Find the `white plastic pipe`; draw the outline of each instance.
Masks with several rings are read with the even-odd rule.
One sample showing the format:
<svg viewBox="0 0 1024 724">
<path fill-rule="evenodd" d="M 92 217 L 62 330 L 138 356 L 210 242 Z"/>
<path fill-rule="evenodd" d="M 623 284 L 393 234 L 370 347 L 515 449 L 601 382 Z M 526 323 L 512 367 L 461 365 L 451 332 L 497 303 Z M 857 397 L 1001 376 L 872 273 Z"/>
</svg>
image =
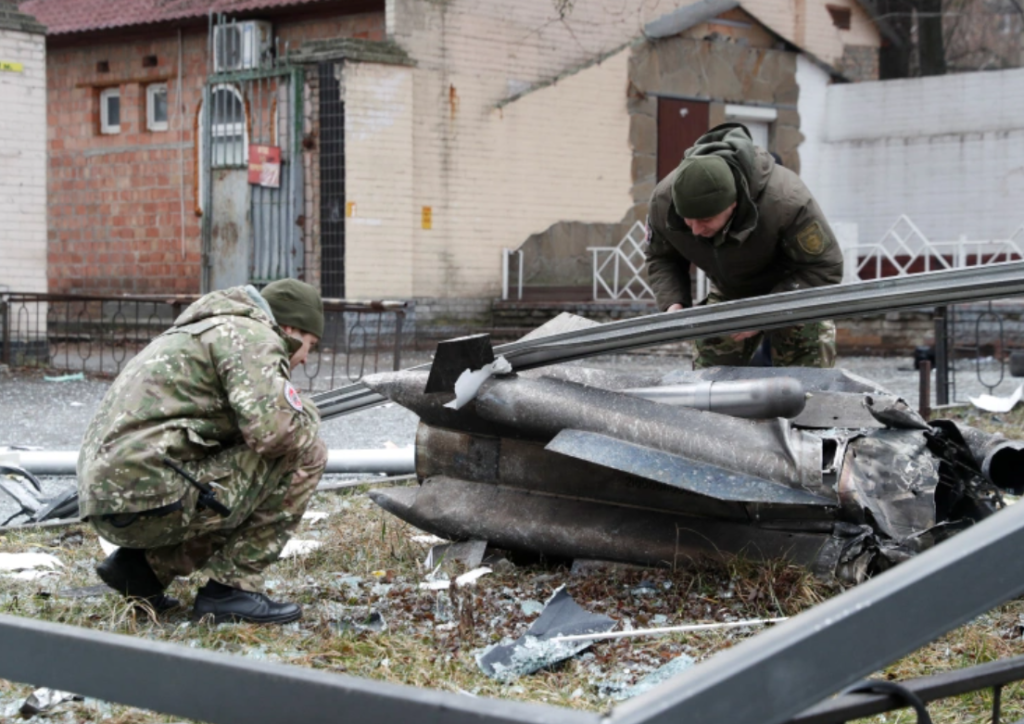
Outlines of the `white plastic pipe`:
<svg viewBox="0 0 1024 724">
<path fill-rule="evenodd" d="M 414 449 L 410 448 L 351 450 L 347 449 L 329 450 L 326 473 L 331 474 L 362 473 L 384 473 L 390 475 L 413 473 L 415 468 Z M 33 451 L 5 450 L 0 452 L 0 463 L 17 466 L 37 475 L 64 476 L 76 476 L 76 465 L 79 453 L 75 451 Z"/>
</svg>

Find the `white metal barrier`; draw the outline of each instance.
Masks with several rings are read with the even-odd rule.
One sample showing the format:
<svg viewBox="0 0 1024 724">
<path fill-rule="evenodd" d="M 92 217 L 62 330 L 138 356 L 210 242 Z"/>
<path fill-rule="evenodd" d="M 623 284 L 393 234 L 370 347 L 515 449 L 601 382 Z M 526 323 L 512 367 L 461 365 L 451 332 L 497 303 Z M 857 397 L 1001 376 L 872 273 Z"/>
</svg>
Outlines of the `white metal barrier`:
<svg viewBox="0 0 1024 724">
<path fill-rule="evenodd" d="M 522 301 L 523 291 L 523 251 L 504 248 L 502 254 L 502 300 L 506 302 L 509 298 L 510 264 L 510 258 L 514 255 L 518 255 L 518 274 L 517 299 Z"/>
<path fill-rule="evenodd" d="M 905 215 L 901 215 L 877 243 L 852 245 L 844 249 L 845 263 L 855 270 L 854 278 L 858 279 L 864 270 L 873 271 L 872 278 L 881 278 L 886 270 L 895 270 L 896 276 L 905 276 L 916 272 L 910 271 L 917 265 L 922 265 L 924 272 L 991 264 L 1024 257 L 1024 225 L 1020 226 L 1008 239 L 972 240 L 963 235 L 958 239 L 950 241 L 932 241 Z"/>
<path fill-rule="evenodd" d="M 654 293 L 642 275 L 645 262 L 644 250 L 642 245 L 646 236 L 646 227 L 638 220 L 618 245 L 613 247 L 587 247 L 592 254 L 593 278 L 593 300 L 604 298 L 616 300 L 627 297 L 633 300 L 654 299 Z M 608 296 L 602 297 L 602 292 Z"/>
</svg>

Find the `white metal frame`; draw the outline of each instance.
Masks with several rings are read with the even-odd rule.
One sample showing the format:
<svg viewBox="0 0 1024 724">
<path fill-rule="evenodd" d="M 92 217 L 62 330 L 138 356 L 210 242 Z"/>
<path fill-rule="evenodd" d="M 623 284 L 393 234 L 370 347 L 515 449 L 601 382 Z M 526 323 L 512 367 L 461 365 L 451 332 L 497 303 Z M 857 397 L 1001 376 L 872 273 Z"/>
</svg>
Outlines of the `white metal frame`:
<svg viewBox="0 0 1024 724">
<path fill-rule="evenodd" d="M 884 265 L 887 261 L 896 272 L 896 276 L 906 276 L 913 273 L 910 269 L 921 260 L 925 272 L 999 263 L 996 259 L 1000 256 L 1024 258 L 1024 225 L 1019 226 L 1009 238 L 1003 239 L 972 240 L 963 235 L 959 239 L 946 241 L 931 241 L 908 216 L 902 214 L 877 243 L 851 246 L 846 249 L 844 262 L 855 270 L 854 277 L 859 279 L 861 272 L 873 266 L 874 278 L 881 278 Z"/>
<path fill-rule="evenodd" d="M 118 134 L 121 130 L 120 126 L 121 106 L 121 96 L 120 87 L 111 87 L 102 90 L 99 95 L 100 111 L 100 129 L 102 134 L 109 135 Z M 110 122 L 108 101 L 113 98 L 116 98 L 118 102 L 118 123 L 114 124 Z"/>
<path fill-rule="evenodd" d="M 154 132 L 163 132 L 169 130 L 169 119 L 170 111 L 168 91 L 168 86 L 166 82 L 147 84 L 146 94 L 147 130 Z M 165 97 L 165 101 L 166 117 L 162 120 L 156 120 L 156 96 L 162 92 Z"/>
<path fill-rule="evenodd" d="M 602 291 L 609 299 L 617 300 L 627 297 L 634 301 L 644 299 L 654 299 L 654 293 L 642 274 L 645 263 L 643 246 L 646 236 L 646 227 L 638 220 L 618 245 L 613 247 L 586 247 L 592 254 L 593 297 L 595 301 L 602 298 Z"/>
</svg>

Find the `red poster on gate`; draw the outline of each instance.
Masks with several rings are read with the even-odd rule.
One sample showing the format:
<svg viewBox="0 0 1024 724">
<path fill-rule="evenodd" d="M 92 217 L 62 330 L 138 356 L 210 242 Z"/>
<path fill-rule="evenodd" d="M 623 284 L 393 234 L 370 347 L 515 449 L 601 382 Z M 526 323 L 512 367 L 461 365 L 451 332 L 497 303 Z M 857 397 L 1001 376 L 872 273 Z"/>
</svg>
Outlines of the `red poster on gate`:
<svg viewBox="0 0 1024 724">
<path fill-rule="evenodd" d="M 258 185 L 263 187 L 280 188 L 281 148 L 274 146 L 250 144 L 249 151 L 248 180 L 250 184 Z"/>
</svg>

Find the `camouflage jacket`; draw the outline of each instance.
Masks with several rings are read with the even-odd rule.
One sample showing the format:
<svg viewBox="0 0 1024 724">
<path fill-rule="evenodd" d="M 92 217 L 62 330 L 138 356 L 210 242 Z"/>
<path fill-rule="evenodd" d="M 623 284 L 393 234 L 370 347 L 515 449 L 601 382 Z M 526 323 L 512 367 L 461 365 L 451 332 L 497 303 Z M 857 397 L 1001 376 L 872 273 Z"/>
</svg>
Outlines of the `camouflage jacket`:
<svg viewBox="0 0 1024 724">
<path fill-rule="evenodd" d="M 207 294 L 185 310 L 169 329 L 131 360 L 113 383 L 86 432 L 77 465 L 81 517 L 116 512 L 136 512 L 160 507 L 182 499 L 190 484 L 162 463 L 164 457 L 185 463 L 206 458 L 220 450 L 244 443 L 268 460 L 305 449 L 316 441 L 320 416 L 311 401 L 296 392 L 290 381 L 290 355 L 297 345 L 280 331 L 267 304 L 253 287 L 238 287 Z"/>
<path fill-rule="evenodd" d="M 723 124 L 703 135 L 685 156 L 713 154 L 722 156 L 731 167 L 737 183 L 737 207 L 727 227 L 714 238 L 695 237 L 674 209 L 671 194 L 675 171 L 658 184 L 651 199 L 648 220 L 647 274 L 661 311 L 676 303 L 691 307 L 690 263 L 704 270 L 724 299 L 737 299 L 842 282 L 843 256 L 825 217 L 806 186 L 794 172 L 776 164 L 770 154 L 754 145 L 746 128 L 738 124 Z"/>
</svg>

